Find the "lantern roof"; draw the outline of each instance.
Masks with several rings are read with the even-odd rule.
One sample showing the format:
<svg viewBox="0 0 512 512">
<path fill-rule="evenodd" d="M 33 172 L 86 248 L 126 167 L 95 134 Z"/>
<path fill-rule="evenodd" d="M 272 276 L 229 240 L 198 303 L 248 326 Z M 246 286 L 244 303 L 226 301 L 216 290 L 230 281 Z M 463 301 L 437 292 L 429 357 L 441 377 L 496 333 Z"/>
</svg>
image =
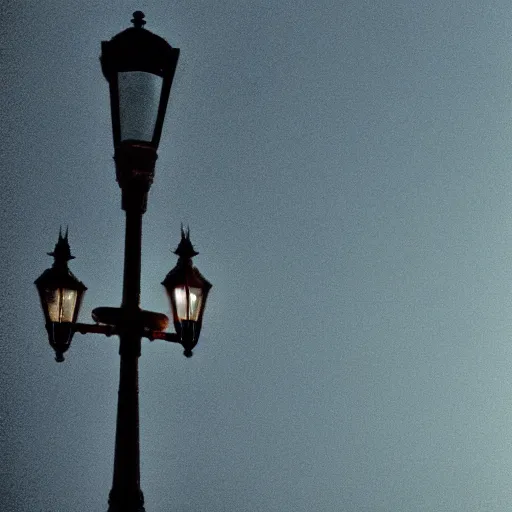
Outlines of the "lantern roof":
<svg viewBox="0 0 512 512">
<path fill-rule="evenodd" d="M 63 238 L 62 233 L 62 227 L 59 230 L 59 237 L 53 252 L 47 253 L 49 256 L 53 256 L 55 260 L 55 263 L 64 263 L 70 260 L 75 258 L 71 253 L 69 244 L 68 239 L 68 227 Z"/>
<path fill-rule="evenodd" d="M 183 285 L 190 287 L 200 288 L 207 292 L 212 286 L 210 282 L 206 280 L 197 268 L 191 265 L 182 265 L 179 260 L 178 263 L 167 275 L 162 283 L 167 288 L 171 288 Z"/>
<path fill-rule="evenodd" d="M 177 54 L 179 54 L 179 49 L 174 48 L 163 38 L 144 28 L 146 22 L 144 13 L 136 10 L 133 14 L 132 22 L 134 26 L 126 29 L 116 35 L 109 41 L 102 42 L 102 54 L 100 58 L 103 74 L 109 82 L 112 74 L 121 71 L 146 71 L 161 76 L 173 71 L 176 66 Z"/>
<path fill-rule="evenodd" d="M 88 289 L 69 269 L 67 266 L 54 266 L 46 270 L 38 277 L 34 283 L 38 288 L 45 289 L 54 289 L 61 288 L 80 291 L 84 291 Z"/>
</svg>

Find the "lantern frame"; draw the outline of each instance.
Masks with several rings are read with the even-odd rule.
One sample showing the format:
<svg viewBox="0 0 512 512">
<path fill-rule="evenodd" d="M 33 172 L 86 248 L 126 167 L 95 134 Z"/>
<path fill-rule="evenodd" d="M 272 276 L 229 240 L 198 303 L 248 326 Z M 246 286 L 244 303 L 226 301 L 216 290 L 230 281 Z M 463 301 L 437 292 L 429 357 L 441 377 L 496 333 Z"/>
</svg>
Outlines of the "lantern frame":
<svg viewBox="0 0 512 512">
<path fill-rule="evenodd" d="M 102 52 L 100 58 L 102 71 L 109 84 L 113 139 L 116 152 L 123 146 L 149 146 L 156 151 L 160 140 L 171 88 L 178 61 L 180 50 L 171 46 L 166 40 L 144 28 L 145 22 L 143 13 L 138 11 L 133 14 L 132 22 L 134 26 L 126 29 L 115 36 L 111 40 L 102 42 Z M 130 140 L 121 141 L 120 100 L 118 74 L 122 72 L 134 72 L 139 71 L 162 77 L 162 81 L 157 114 L 153 128 L 153 133 L 151 141 Z"/>
<path fill-rule="evenodd" d="M 37 288 L 45 320 L 45 324 L 50 346 L 56 351 L 56 360 L 60 362 L 64 361 L 63 353 L 69 349 L 71 343 L 82 302 L 87 287 L 69 270 L 67 262 L 75 257 L 71 255 L 68 240 L 68 233 L 66 229 L 65 237 L 60 231 L 58 241 L 53 252 L 47 254 L 54 257 L 54 262 L 52 267 L 45 270 L 34 282 Z M 64 290 L 70 290 L 76 292 L 76 297 L 71 312 L 69 321 L 55 321 L 50 312 L 51 304 L 49 300 L 49 293 L 60 295 L 59 302 L 62 308 Z"/>
<path fill-rule="evenodd" d="M 175 267 L 170 271 L 162 282 L 167 292 L 170 303 L 174 326 L 179 341 L 184 348 L 184 355 L 188 357 L 192 356 L 192 349 L 197 345 L 202 326 L 202 322 L 209 292 L 212 286 L 193 264 L 192 257 L 198 254 L 194 249 L 190 241 L 190 233 L 188 228 L 186 233 L 182 227 L 181 234 L 181 240 L 177 248 L 174 252 L 179 258 Z M 176 289 L 185 289 L 187 303 L 186 308 L 187 312 L 186 316 L 190 317 L 190 308 L 189 301 L 192 288 L 201 289 L 201 302 L 195 320 L 188 318 L 182 318 L 178 310 L 178 306 L 176 296 Z"/>
</svg>

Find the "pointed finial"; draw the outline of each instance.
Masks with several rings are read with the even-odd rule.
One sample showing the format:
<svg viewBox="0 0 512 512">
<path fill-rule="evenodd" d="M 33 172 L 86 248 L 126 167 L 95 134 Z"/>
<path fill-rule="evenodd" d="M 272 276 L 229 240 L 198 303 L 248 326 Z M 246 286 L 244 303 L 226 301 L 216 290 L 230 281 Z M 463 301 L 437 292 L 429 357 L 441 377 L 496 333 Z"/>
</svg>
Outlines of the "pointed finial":
<svg viewBox="0 0 512 512">
<path fill-rule="evenodd" d="M 66 231 L 64 236 L 64 240 L 66 240 L 67 242 L 68 236 L 68 232 L 69 226 L 66 226 Z"/>
<path fill-rule="evenodd" d="M 194 248 L 190 240 L 190 230 L 188 226 L 186 232 L 181 223 L 181 239 L 179 244 L 174 253 L 180 257 L 180 258 L 189 259 L 199 254 Z"/>
<path fill-rule="evenodd" d="M 131 21 L 133 24 L 135 28 L 143 28 L 146 23 L 145 19 L 144 21 L 145 16 L 143 12 L 141 11 L 135 11 L 133 14 L 133 18 Z"/>
<path fill-rule="evenodd" d="M 70 247 L 68 241 L 68 227 L 66 230 L 65 237 L 62 236 L 62 229 L 60 226 L 59 233 L 59 237 L 53 252 L 47 253 L 49 255 L 55 258 L 54 264 L 64 264 L 68 261 L 75 258 L 75 257 L 71 255 Z"/>
</svg>

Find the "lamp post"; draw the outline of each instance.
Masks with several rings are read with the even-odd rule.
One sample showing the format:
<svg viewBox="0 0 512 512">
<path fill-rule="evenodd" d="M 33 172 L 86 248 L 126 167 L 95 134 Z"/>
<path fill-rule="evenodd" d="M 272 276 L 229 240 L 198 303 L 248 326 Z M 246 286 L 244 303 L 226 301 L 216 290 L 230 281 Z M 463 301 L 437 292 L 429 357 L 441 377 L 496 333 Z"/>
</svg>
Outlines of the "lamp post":
<svg viewBox="0 0 512 512">
<path fill-rule="evenodd" d="M 126 214 L 123 294 L 120 308 L 98 307 L 91 312 L 96 324 L 77 323 L 79 310 L 86 287 L 68 269 L 67 262 L 72 258 L 68 240 L 68 230 L 63 237 L 60 231 L 56 249 L 50 254 L 55 259 L 53 267 L 45 271 L 35 282 L 41 302 L 50 344 L 55 351 L 57 361 L 62 362 L 75 332 L 84 334 L 88 332 L 119 336 L 120 372 L 113 481 L 109 497 L 109 512 L 144 512 L 144 500 L 140 485 L 139 415 L 138 392 L 138 359 L 141 354 L 141 341 L 143 337 L 153 340 L 158 339 L 179 343 L 183 346 L 185 356 L 190 357 L 199 337 L 206 301 L 211 285 L 192 264 L 192 257 L 198 255 L 191 243 L 189 230 L 181 229 L 181 240 L 175 252 L 179 258 L 176 267 L 170 271 L 163 282 L 169 297 L 176 334 L 165 332 L 169 318 L 163 314 L 140 309 L 141 245 L 142 217 L 146 210 L 148 192 L 153 181 L 157 151 L 172 83 L 179 55 L 179 49 L 173 48 L 162 38 L 145 29 L 144 13 L 138 11 L 133 14 L 132 26 L 102 44 L 101 64 L 103 73 L 109 84 L 116 171 L 116 177 L 121 189 L 122 207 Z"/>
</svg>

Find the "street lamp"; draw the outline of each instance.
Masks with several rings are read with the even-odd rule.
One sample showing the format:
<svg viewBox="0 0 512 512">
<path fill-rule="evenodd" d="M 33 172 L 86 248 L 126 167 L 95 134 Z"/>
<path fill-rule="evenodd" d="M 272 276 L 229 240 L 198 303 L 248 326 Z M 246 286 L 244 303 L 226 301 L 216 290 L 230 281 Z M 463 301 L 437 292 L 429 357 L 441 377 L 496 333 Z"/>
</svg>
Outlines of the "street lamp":
<svg viewBox="0 0 512 512">
<path fill-rule="evenodd" d="M 91 312 L 95 324 L 77 323 L 79 310 L 86 287 L 68 269 L 67 262 L 72 258 L 68 241 L 68 230 L 63 237 L 61 232 L 52 255 L 55 259 L 53 267 L 45 271 L 35 282 L 40 297 L 50 344 L 56 352 L 56 361 L 64 361 L 63 353 L 69 348 L 74 332 L 119 335 L 120 371 L 113 482 L 109 497 L 109 512 L 144 512 L 144 500 L 140 485 L 139 415 L 138 390 L 138 359 L 141 354 L 142 337 L 180 343 L 183 347 L 185 356 L 190 357 L 199 337 L 206 301 L 211 285 L 192 264 L 192 257 L 198 254 L 194 249 L 190 240 L 190 231 L 181 229 L 181 240 L 175 252 L 179 257 L 176 267 L 168 273 L 163 282 L 169 296 L 176 333 L 164 332 L 169 322 L 167 315 L 140 309 L 141 250 L 142 217 L 147 207 L 147 196 L 153 180 L 158 148 L 171 87 L 179 55 L 179 49 L 173 48 L 163 39 L 145 29 L 144 13 L 138 11 L 133 14 L 132 26 L 102 44 L 101 65 L 103 73 L 109 84 L 116 171 L 116 177 L 121 189 L 122 207 L 126 214 L 123 295 L 120 307 L 98 307 Z"/>
<path fill-rule="evenodd" d="M 174 324 L 179 340 L 184 348 L 184 355 L 188 357 L 192 356 L 192 350 L 197 344 L 202 324 L 202 318 L 209 290 L 212 286 L 192 264 L 192 257 L 198 254 L 191 243 L 189 230 L 185 233 L 182 228 L 182 238 L 175 252 L 179 257 L 176 267 L 169 272 L 162 283 L 166 290 L 170 301 Z"/>
<path fill-rule="evenodd" d="M 87 287 L 73 275 L 68 267 L 67 262 L 75 257 L 71 255 L 68 239 L 68 230 L 64 236 L 60 233 L 54 251 L 47 254 L 54 257 L 54 263 L 52 267 L 44 271 L 42 275 L 34 282 L 38 290 L 45 319 L 45 325 L 48 333 L 50 346 L 55 350 L 57 362 L 64 362 L 63 354 L 68 350 L 74 333 L 74 329 L 83 297 Z"/>
</svg>

